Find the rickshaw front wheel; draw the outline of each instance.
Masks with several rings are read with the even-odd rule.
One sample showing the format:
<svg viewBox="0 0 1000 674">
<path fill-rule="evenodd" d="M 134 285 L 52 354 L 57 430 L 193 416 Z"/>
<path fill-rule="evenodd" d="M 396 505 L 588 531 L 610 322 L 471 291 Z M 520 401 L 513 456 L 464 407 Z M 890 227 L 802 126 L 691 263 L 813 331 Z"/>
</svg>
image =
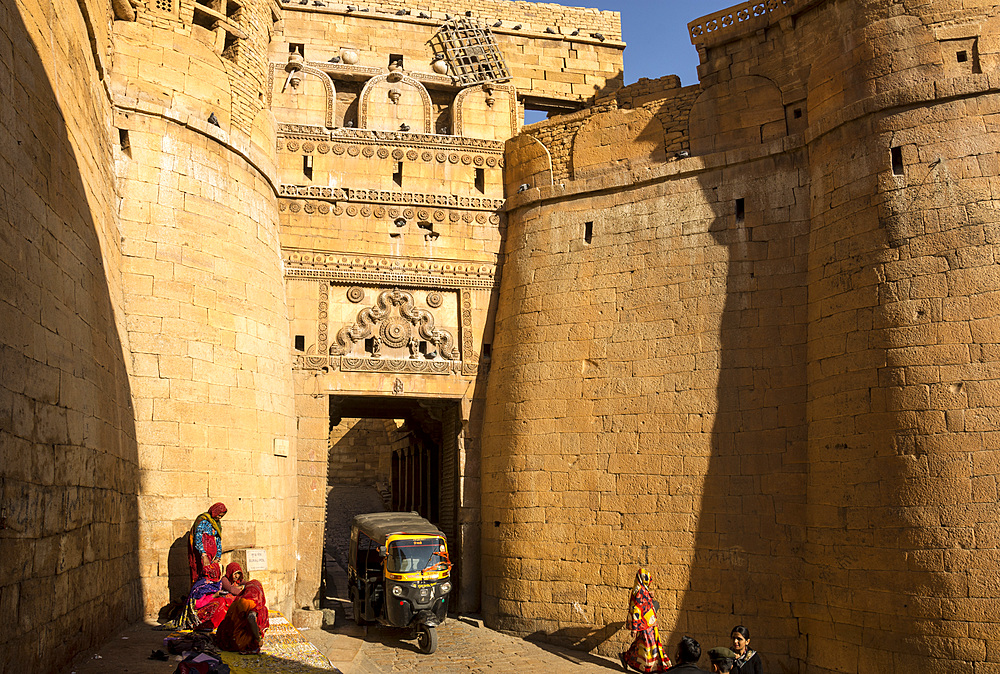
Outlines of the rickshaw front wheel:
<svg viewBox="0 0 1000 674">
<path fill-rule="evenodd" d="M 435 628 L 422 623 L 417 626 L 416 632 L 417 638 L 417 644 L 420 651 L 425 654 L 429 654 L 434 653 L 437 647 L 437 634 Z"/>
</svg>

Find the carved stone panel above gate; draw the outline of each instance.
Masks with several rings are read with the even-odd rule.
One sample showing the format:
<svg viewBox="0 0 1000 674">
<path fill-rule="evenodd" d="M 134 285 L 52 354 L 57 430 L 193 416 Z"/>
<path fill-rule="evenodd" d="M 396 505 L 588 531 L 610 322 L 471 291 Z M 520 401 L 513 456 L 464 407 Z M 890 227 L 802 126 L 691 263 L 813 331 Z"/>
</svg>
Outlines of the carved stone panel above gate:
<svg viewBox="0 0 1000 674">
<path fill-rule="evenodd" d="M 336 331 L 336 336 L 329 348 L 329 355 L 359 358 L 422 361 L 462 361 L 462 354 L 458 342 L 459 314 L 457 293 L 425 290 L 376 289 L 351 286 L 334 285 L 331 289 L 330 332 Z"/>
</svg>

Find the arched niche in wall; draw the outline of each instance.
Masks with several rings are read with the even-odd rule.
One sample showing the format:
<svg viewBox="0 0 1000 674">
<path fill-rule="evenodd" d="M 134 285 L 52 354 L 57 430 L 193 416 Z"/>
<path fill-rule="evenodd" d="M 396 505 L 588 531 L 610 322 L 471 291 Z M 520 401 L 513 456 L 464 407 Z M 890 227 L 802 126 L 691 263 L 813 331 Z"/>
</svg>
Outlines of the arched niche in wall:
<svg viewBox="0 0 1000 674">
<path fill-rule="evenodd" d="M 269 80 L 270 105 L 276 116 L 286 123 L 320 126 L 332 128 L 336 103 L 336 91 L 333 83 L 327 74 L 316 68 L 303 63 L 291 79 L 284 65 L 272 64 Z"/>
<path fill-rule="evenodd" d="M 430 95 L 424 86 L 416 80 L 399 72 L 392 72 L 373 77 L 364 85 L 359 98 L 359 128 L 375 130 L 399 131 L 404 123 L 412 133 L 432 133 L 432 104 Z"/>
<path fill-rule="evenodd" d="M 769 79 L 758 76 L 742 76 L 710 87 L 699 95 L 692 108 L 689 121 L 689 131 L 691 154 L 702 155 L 761 144 L 788 135 L 784 107 L 780 89 Z"/>
<path fill-rule="evenodd" d="M 481 139 L 505 141 L 518 133 L 518 110 L 515 87 L 511 85 L 485 83 L 464 88 L 456 95 L 452 110 L 452 123 L 454 135 Z"/>
<path fill-rule="evenodd" d="M 666 160 L 664 131 L 661 122 L 648 110 L 640 108 L 632 110 L 618 109 L 593 115 L 581 128 L 573 140 L 572 166 L 574 179 L 632 167 Z"/>
<path fill-rule="evenodd" d="M 504 181 L 505 187 L 505 196 L 509 198 L 514 195 L 522 184 L 527 184 L 531 187 L 548 186 L 551 182 L 551 165 L 546 150 L 540 141 L 526 134 L 521 134 L 507 141 L 505 147 Z"/>
</svg>

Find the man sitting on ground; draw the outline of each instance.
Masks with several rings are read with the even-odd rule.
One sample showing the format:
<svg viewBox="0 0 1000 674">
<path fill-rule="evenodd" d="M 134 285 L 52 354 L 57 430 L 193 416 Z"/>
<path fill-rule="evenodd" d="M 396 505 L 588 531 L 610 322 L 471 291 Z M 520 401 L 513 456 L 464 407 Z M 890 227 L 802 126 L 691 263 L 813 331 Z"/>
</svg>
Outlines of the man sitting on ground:
<svg viewBox="0 0 1000 674">
<path fill-rule="evenodd" d="M 704 674 L 704 670 L 700 669 L 695 663 L 700 659 L 701 653 L 701 648 L 698 642 L 689 636 L 684 636 L 679 642 L 676 653 L 675 660 L 678 664 L 666 670 L 675 674 L 683 674 L 700 672 Z"/>
<path fill-rule="evenodd" d="M 733 667 L 737 655 L 730 649 L 725 647 L 716 647 L 709 650 L 709 656 L 711 663 L 711 672 L 721 674 L 729 674 Z"/>
</svg>

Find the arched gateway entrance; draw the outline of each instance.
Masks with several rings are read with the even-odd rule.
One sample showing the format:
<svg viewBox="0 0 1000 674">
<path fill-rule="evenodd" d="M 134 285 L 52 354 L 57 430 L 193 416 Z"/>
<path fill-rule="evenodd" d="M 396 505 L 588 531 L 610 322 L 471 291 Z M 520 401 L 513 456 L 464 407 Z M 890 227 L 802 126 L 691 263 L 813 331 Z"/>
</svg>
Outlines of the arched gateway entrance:
<svg viewBox="0 0 1000 674">
<path fill-rule="evenodd" d="M 452 542 L 455 578 L 461 578 L 463 571 L 461 541 L 456 524 L 458 520 L 459 448 L 463 433 L 460 421 L 461 401 L 441 398 L 330 395 L 330 433 L 320 603 L 327 608 L 344 607 L 349 597 L 346 582 L 347 551 L 350 521 L 357 514 L 384 510 L 415 511 L 440 527 Z M 461 602 L 461 594 L 456 594 L 452 601 Z"/>
</svg>

